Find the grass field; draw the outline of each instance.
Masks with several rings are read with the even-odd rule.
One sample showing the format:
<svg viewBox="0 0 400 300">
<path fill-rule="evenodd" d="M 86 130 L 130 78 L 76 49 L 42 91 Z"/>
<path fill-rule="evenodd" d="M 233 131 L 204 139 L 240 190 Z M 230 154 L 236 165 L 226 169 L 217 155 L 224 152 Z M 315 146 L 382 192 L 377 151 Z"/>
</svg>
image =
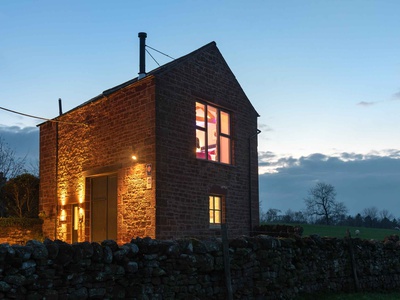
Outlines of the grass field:
<svg viewBox="0 0 400 300">
<path fill-rule="evenodd" d="M 400 235 L 400 231 L 393 229 L 363 228 L 365 227 L 336 226 L 301 224 L 295 224 L 304 228 L 303 237 L 312 235 L 313 234 L 317 234 L 322 237 L 331 237 L 342 238 L 346 236 L 347 229 L 349 230 L 352 237 L 357 237 L 364 239 L 373 239 L 379 241 L 383 240 L 386 237 L 395 234 Z M 313 300 L 317 299 L 332 300 L 395 300 L 400 299 L 400 292 L 386 293 L 360 293 L 338 294 L 316 294 L 304 296 L 300 296 L 297 300 Z M 358 236 L 355 233 L 356 229 L 360 231 Z M 286 225 L 290 225 L 294 226 L 294 224 L 288 224 Z"/>
<path fill-rule="evenodd" d="M 317 234 L 322 237 L 333 237 L 342 238 L 346 236 L 346 230 L 349 229 L 350 233 L 353 238 L 358 237 L 364 239 L 373 239 L 379 241 L 384 240 L 385 237 L 395 234 L 400 235 L 400 231 L 393 229 L 389 229 L 367 228 L 361 227 L 339 226 L 316 225 L 306 224 L 297 224 L 304 228 L 303 236 L 309 236 L 313 234 Z M 358 236 L 356 236 L 355 232 L 357 229 L 360 232 Z M 286 224 L 289 225 L 294 225 L 292 224 Z"/>
<path fill-rule="evenodd" d="M 317 299 L 330 300 L 396 300 L 400 299 L 400 294 L 399 292 L 396 292 L 392 293 L 359 293 L 343 294 L 339 294 L 331 295 L 323 294 L 311 295 L 297 298 L 297 300 L 313 300 Z"/>
</svg>

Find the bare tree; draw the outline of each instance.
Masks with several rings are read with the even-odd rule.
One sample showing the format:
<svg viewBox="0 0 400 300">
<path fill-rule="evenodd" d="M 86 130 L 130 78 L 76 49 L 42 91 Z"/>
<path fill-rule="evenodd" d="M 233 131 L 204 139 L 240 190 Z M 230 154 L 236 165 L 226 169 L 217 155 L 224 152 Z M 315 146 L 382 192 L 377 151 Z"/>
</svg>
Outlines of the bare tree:
<svg viewBox="0 0 400 300">
<path fill-rule="evenodd" d="M 382 209 L 384 210 L 381 210 L 379 214 L 380 214 L 380 216 L 381 220 L 386 219 L 384 218 L 391 220 L 389 219 L 394 219 L 394 216 L 386 209 Z"/>
<path fill-rule="evenodd" d="M 12 217 L 38 217 L 39 187 L 39 178 L 31 174 L 25 173 L 14 178 L 8 181 L 4 186 L 2 190 L 2 193 L 7 204 L 8 215 Z"/>
<path fill-rule="evenodd" d="M 299 211 L 293 211 L 290 209 L 288 209 L 282 217 L 282 219 L 284 222 L 291 223 L 306 223 L 306 217 L 303 212 Z"/>
<path fill-rule="evenodd" d="M 329 224 L 340 216 L 345 214 L 347 211 L 347 209 L 343 202 L 337 202 L 335 198 L 336 198 L 336 194 L 334 186 L 322 182 L 318 182 L 314 187 L 309 190 L 308 195 L 305 199 L 306 209 L 308 214 L 315 217 L 323 220 L 325 224 L 329 225 Z"/>
<path fill-rule="evenodd" d="M 21 159 L 17 158 L 14 151 L 8 146 L 4 140 L 0 136 L 0 217 L 4 217 L 6 214 L 6 200 L 1 192 L 6 183 L 9 178 L 13 178 L 22 173 L 24 169 L 25 162 L 25 158 Z"/>
<path fill-rule="evenodd" d="M 25 162 L 25 158 L 21 159 L 16 157 L 14 150 L 12 150 L 4 140 L 0 138 L 0 174 L 2 174 L 2 177 L 7 178 L 5 179 L 13 178 L 20 174 L 24 171 Z"/>
<path fill-rule="evenodd" d="M 378 215 L 378 209 L 375 207 L 367 207 L 369 208 L 365 208 L 362 213 L 362 216 L 365 218 L 369 216 L 372 219 L 377 219 Z"/>
<path fill-rule="evenodd" d="M 2 172 L 0 172 L 0 217 L 5 217 L 6 213 L 6 201 L 3 196 L 2 190 L 4 186 L 5 185 L 7 180 L 5 176 L 4 176 Z"/>
<path fill-rule="evenodd" d="M 282 210 L 270 208 L 267 212 L 263 214 L 263 222 L 273 222 L 277 221 L 278 217 L 278 213 L 282 212 L 280 211 Z"/>
</svg>

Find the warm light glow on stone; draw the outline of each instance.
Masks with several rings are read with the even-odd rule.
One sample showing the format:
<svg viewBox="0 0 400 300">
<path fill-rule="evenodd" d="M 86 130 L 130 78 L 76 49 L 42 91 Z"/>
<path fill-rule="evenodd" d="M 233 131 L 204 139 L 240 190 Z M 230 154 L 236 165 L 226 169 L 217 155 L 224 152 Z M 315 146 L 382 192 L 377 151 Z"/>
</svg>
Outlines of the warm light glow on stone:
<svg viewBox="0 0 400 300">
<path fill-rule="evenodd" d="M 84 183 L 81 181 L 85 180 L 82 178 L 80 183 L 78 185 L 78 200 L 81 205 L 84 201 Z"/>
<path fill-rule="evenodd" d="M 79 209 L 79 220 L 81 224 L 84 220 L 84 210 L 81 206 Z"/>
<path fill-rule="evenodd" d="M 61 204 L 62 206 L 66 205 L 66 192 L 65 190 L 61 190 L 60 194 L 60 198 Z"/>
<path fill-rule="evenodd" d="M 67 213 L 65 209 L 61 209 L 60 217 L 60 221 L 63 222 L 65 222 L 67 218 Z"/>
</svg>

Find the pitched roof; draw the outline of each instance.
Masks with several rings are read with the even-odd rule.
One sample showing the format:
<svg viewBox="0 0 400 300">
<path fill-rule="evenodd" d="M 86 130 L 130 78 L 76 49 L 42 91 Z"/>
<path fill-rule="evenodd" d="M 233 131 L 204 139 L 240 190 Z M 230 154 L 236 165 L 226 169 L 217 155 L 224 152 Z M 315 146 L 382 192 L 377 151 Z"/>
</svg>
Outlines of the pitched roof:
<svg viewBox="0 0 400 300">
<path fill-rule="evenodd" d="M 216 47 L 216 43 L 213 41 L 190 53 L 172 61 L 161 66 L 151 71 L 146 73 L 146 76 L 151 75 L 155 75 L 159 73 L 163 72 L 176 65 L 184 61 L 188 58 L 197 53 L 201 52 L 206 49 L 213 46 Z M 63 114 L 65 114 L 77 109 L 95 101 L 111 94 L 121 89 L 139 81 L 139 77 L 136 77 L 116 86 L 111 88 L 104 91 L 100 94 L 88 100 L 74 108 Z"/>
<path fill-rule="evenodd" d="M 188 58 L 204 50 L 213 46 L 216 47 L 216 43 L 213 41 L 190 53 L 172 61 L 161 66 L 151 71 L 146 73 L 146 76 L 151 75 L 156 75 L 162 72 L 166 71 L 176 65 L 184 61 Z M 138 81 L 138 77 L 135 78 L 130 80 L 126 82 L 112 88 L 103 91 L 102 95 L 109 95 L 129 85 Z"/>
<path fill-rule="evenodd" d="M 216 45 L 216 41 L 213 41 L 181 57 L 163 65 L 146 73 L 146 76 L 152 75 L 156 75 L 161 73 L 167 71 L 177 65 L 185 61 L 198 53 L 200 53 L 207 49 L 214 47 L 219 51 Z M 113 93 L 123 88 L 135 83 L 139 81 L 138 77 L 134 78 L 116 86 L 109 89 L 105 90 L 100 94 L 96 96 L 68 111 L 63 114 L 64 115 L 68 113 L 95 101 L 100 99 Z M 253 107 L 254 111 L 258 114 L 254 108 L 249 100 L 248 100 L 251 106 Z M 229 68 L 228 64 L 225 62 L 226 66 Z M 224 59 L 222 55 L 220 56 Z M 245 95 L 244 90 L 243 93 Z M 40 126 L 41 124 L 37 125 Z"/>
</svg>

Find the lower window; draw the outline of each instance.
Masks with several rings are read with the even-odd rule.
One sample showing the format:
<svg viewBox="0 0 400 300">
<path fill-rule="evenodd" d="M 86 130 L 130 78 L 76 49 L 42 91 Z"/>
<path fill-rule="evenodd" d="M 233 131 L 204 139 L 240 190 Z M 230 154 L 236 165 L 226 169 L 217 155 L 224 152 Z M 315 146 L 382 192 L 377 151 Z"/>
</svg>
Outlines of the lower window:
<svg viewBox="0 0 400 300">
<path fill-rule="evenodd" d="M 211 195 L 210 197 L 209 195 L 209 218 L 210 224 L 221 224 L 222 220 L 222 197 L 220 196 L 215 196 Z"/>
</svg>

